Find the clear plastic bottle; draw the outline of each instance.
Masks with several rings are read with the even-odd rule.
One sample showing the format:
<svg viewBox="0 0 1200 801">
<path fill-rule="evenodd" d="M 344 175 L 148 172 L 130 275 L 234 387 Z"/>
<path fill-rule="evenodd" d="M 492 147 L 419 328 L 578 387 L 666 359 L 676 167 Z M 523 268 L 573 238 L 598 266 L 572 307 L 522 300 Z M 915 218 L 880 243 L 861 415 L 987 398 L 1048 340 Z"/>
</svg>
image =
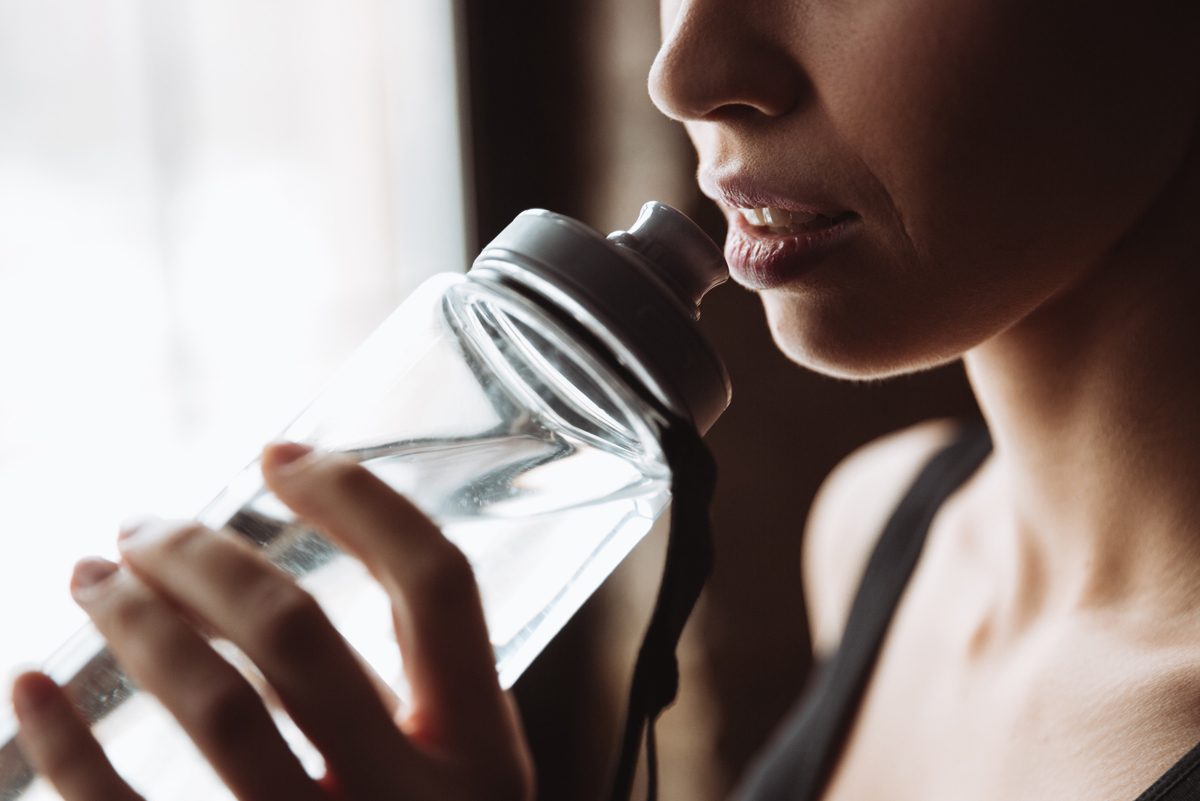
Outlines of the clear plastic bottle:
<svg viewBox="0 0 1200 801">
<path fill-rule="evenodd" d="M 657 438 L 660 407 L 706 430 L 729 403 L 729 384 L 723 367 L 696 327 L 696 303 L 726 275 L 720 251 L 688 218 L 661 204 L 648 203 L 633 228 L 606 238 L 575 220 L 542 211 L 524 212 L 483 251 L 468 274 L 440 274 L 424 282 L 352 356 L 320 395 L 280 436 L 351 455 L 421 507 L 471 560 L 480 587 L 500 680 L 507 688 L 661 516 L 670 499 L 670 471 Z M 315 596 L 348 642 L 403 697 L 406 692 L 387 599 L 362 566 L 299 522 L 263 486 L 258 462 L 248 465 L 196 519 L 213 528 L 231 527 L 258 544 Z M 85 628 L 44 666 L 67 688 L 123 776 L 148 798 L 182 801 L 231 797 L 165 710 L 129 682 L 92 627 Z M 0 713 L 0 799 L 30 801 L 57 797 L 29 769 L 15 745 L 12 712 Z M 322 760 L 281 710 L 273 710 L 281 730 L 310 770 L 319 772 Z M 253 681 L 261 681 L 252 665 L 226 642 L 214 645 Z"/>
</svg>

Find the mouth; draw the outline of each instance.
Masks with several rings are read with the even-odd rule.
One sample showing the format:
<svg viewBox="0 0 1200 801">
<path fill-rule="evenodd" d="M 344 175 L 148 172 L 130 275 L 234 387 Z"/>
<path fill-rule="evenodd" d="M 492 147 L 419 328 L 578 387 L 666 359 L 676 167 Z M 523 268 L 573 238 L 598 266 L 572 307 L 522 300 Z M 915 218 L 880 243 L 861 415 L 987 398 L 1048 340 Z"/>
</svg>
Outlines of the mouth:
<svg viewBox="0 0 1200 801">
<path fill-rule="evenodd" d="M 755 206 L 726 209 L 730 224 L 725 247 L 725 254 L 732 276 L 739 284 L 754 290 L 772 289 L 794 283 L 826 261 L 826 257 L 850 240 L 860 227 L 861 217 L 850 211 L 827 213 L 789 209 L 777 206 Z"/>
<path fill-rule="evenodd" d="M 792 181 L 786 189 L 772 188 L 769 182 L 727 169 L 701 168 L 698 177 L 702 191 L 718 203 L 725 212 L 729 223 L 725 254 L 733 280 L 754 291 L 798 284 L 803 277 L 826 261 L 836 250 L 850 242 L 862 228 L 863 219 L 859 214 L 844 207 L 817 183 Z"/>
<path fill-rule="evenodd" d="M 752 235 L 767 237 L 803 236 L 831 229 L 855 216 L 854 212 L 843 212 L 839 214 L 831 215 L 814 212 L 791 210 L 779 207 L 762 206 L 750 208 L 734 208 L 740 216 L 748 233 Z"/>
</svg>

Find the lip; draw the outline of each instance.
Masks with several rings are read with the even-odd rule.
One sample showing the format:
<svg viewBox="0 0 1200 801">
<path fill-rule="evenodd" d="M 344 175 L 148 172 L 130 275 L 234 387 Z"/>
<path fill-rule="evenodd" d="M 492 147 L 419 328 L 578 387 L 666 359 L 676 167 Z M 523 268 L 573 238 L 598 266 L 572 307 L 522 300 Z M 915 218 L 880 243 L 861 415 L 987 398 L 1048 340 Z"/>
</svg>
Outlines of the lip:
<svg viewBox="0 0 1200 801">
<path fill-rule="evenodd" d="M 724 250 L 732 277 L 740 284 L 750 289 L 761 290 L 777 288 L 795 281 L 822 264 L 827 256 L 847 242 L 859 230 L 861 218 L 852 212 L 844 212 L 833 217 L 832 225 L 811 231 L 792 234 L 772 234 L 747 222 L 735 208 L 728 213 L 729 227 Z"/>
<path fill-rule="evenodd" d="M 783 209 L 788 211 L 820 215 L 832 218 L 845 214 L 845 210 L 839 210 L 821 201 L 800 200 L 764 189 L 747 185 L 721 182 L 712 192 L 705 189 L 704 193 L 725 207 L 734 210 L 770 207 Z"/>
<path fill-rule="evenodd" d="M 743 174 L 721 174 L 715 170 L 702 170 L 698 178 L 702 191 L 721 205 L 729 222 L 725 253 L 732 277 L 741 285 L 754 290 L 771 289 L 793 282 L 820 265 L 828 255 L 851 239 L 861 226 L 861 217 L 825 197 L 816 188 L 790 187 L 788 191 L 780 191 Z M 834 221 L 831 225 L 811 231 L 786 234 L 777 234 L 748 223 L 738 209 L 776 207 L 793 212 L 820 215 Z"/>
<path fill-rule="evenodd" d="M 768 181 L 755 179 L 747 175 L 709 169 L 701 169 L 698 180 L 702 192 L 721 205 L 729 209 L 774 207 L 792 211 L 835 218 L 849 212 L 814 186 L 792 185 L 785 187 L 771 186 Z"/>
</svg>

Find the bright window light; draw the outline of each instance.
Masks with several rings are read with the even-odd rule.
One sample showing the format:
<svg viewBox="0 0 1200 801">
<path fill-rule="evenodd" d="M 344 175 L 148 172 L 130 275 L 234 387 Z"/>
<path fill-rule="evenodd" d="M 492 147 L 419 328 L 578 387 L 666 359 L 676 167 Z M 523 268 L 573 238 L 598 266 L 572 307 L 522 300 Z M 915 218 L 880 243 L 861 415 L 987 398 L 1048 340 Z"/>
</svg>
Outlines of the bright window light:
<svg viewBox="0 0 1200 801">
<path fill-rule="evenodd" d="M 43 660 L 86 619 L 66 593 L 71 565 L 85 554 L 113 557 L 119 520 L 144 513 L 190 518 L 289 421 L 342 358 L 421 280 L 433 272 L 464 269 L 467 263 L 453 3 L 431 0 L 400 3 L 367 0 L 8 0 L 0 5 L 0 522 L 4 534 L 0 578 L 0 678 Z"/>
</svg>

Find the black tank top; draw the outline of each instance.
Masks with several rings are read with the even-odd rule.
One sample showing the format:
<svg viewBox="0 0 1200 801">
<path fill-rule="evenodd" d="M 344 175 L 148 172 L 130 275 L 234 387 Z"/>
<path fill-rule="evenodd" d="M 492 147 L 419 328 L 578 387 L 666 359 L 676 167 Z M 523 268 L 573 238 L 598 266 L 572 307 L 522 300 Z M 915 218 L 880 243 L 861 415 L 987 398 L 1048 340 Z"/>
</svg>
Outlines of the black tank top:
<svg viewBox="0 0 1200 801">
<path fill-rule="evenodd" d="M 811 688 L 746 777 L 734 798 L 740 801 L 819 801 L 852 725 L 894 611 L 918 559 L 931 522 L 942 502 L 970 477 L 991 451 L 991 440 L 981 423 L 967 425 L 955 441 L 928 461 L 890 518 L 869 560 L 848 618 L 844 636 L 836 653 L 817 669 Z M 1200 801 L 1200 743 L 1174 765 L 1134 801 Z"/>
</svg>

